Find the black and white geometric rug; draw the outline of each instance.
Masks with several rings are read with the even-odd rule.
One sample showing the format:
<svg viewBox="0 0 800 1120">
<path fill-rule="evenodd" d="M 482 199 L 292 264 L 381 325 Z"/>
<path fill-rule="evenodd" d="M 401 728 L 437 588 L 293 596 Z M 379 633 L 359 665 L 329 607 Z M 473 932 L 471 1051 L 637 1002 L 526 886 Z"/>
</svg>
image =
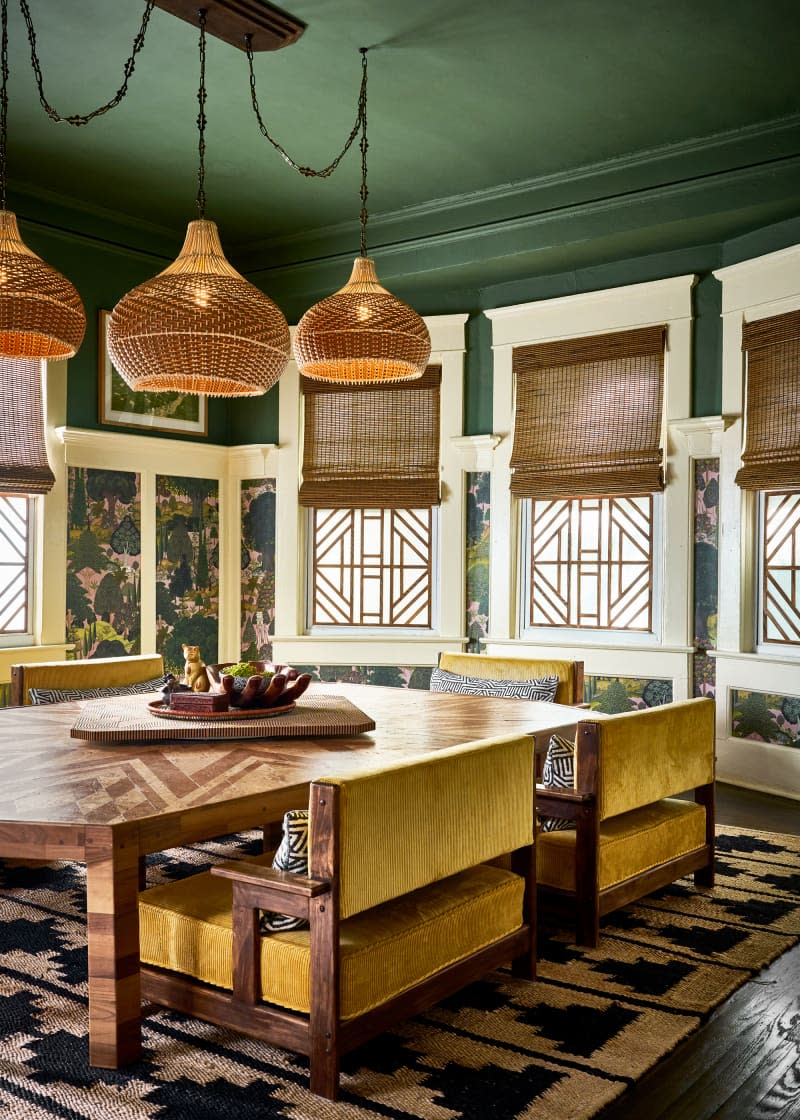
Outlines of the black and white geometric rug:
<svg viewBox="0 0 800 1120">
<path fill-rule="evenodd" d="M 144 1020 L 145 1057 L 120 1072 L 99 1070 L 88 1066 L 83 867 L 72 863 L 0 865 L 0 1117 L 12 1120 L 450 1120 L 583 1120 L 594 1115 L 667 1054 L 738 987 L 800 939 L 800 838 L 727 827 L 718 829 L 717 887 L 700 895 L 688 879 L 608 917 L 597 950 L 577 949 L 568 930 L 542 930 L 538 979 L 532 983 L 496 973 L 343 1058 L 341 1101 L 333 1104 L 308 1093 L 306 1059 L 165 1010 Z M 155 855 L 149 865 L 149 883 L 182 877 L 225 858 L 257 851 L 253 836 L 240 836 Z"/>
</svg>

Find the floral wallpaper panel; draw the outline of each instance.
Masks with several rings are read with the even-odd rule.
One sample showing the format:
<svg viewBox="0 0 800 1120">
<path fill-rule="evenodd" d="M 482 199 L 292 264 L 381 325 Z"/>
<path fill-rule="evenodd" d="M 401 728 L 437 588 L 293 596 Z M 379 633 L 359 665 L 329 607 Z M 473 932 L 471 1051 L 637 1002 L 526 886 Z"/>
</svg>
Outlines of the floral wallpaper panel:
<svg viewBox="0 0 800 1120">
<path fill-rule="evenodd" d="M 467 652 L 477 653 L 481 651 L 488 634 L 490 574 L 489 560 L 490 542 L 490 471 L 467 472 L 466 480 L 466 616 Z"/>
<path fill-rule="evenodd" d="M 163 654 L 166 668 L 182 674 L 184 662 L 182 644 L 198 645 L 204 663 L 218 662 L 219 558 L 219 504 L 217 480 L 165 475 L 156 475 L 156 649 Z"/>
<path fill-rule="evenodd" d="M 592 709 L 611 714 L 658 706 L 672 701 L 673 697 L 672 681 L 659 679 L 650 680 L 626 677 L 586 676 L 584 688 L 584 697 Z"/>
<path fill-rule="evenodd" d="M 731 734 L 735 737 L 800 749 L 800 696 L 790 696 L 735 689 L 731 691 L 732 703 L 732 723 Z"/>
<path fill-rule="evenodd" d="M 132 472 L 71 467 L 68 471 L 66 605 L 66 640 L 75 643 L 74 657 L 79 659 L 132 655 L 140 653 L 141 514 L 140 475 Z"/>
<path fill-rule="evenodd" d="M 246 660 L 272 660 L 271 636 L 274 631 L 275 597 L 275 526 L 276 496 L 274 479 L 246 480 L 241 483 L 241 513 L 242 535 L 241 568 L 241 659 Z"/>
<path fill-rule="evenodd" d="M 695 459 L 694 556 L 694 628 L 693 641 L 696 648 L 694 659 L 694 695 L 714 697 L 716 691 L 715 660 L 706 652 L 715 646 L 718 603 L 718 528 L 719 458 Z"/>
</svg>

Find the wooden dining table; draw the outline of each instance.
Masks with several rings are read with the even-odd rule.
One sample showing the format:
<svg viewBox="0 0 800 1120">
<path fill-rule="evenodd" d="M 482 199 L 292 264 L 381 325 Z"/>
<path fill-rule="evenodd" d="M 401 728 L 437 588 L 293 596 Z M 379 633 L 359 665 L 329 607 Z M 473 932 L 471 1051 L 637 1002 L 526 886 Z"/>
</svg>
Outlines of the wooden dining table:
<svg viewBox="0 0 800 1120">
<path fill-rule="evenodd" d="M 307 805 L 309 782 L 320 776 L 344 776 L 359 770 L 395 765 L 447 747 L 495 736 L 532 733 L 541 752 L 552 731 L 569 731 L 586 712 L 564 705 L 503 698 L 491 698 L 362 685 L 315 684 L 308 694 L 343 696 L 375 720 L 374 732 L 325 738 L 287 738 L 111 743 L 81 741 L 69 734 L 88 702 L 0 709 L 0 859 L 81 860 L 86 866 L 90 1063 L 112 1069 L 134 1062 L 141 1054 L 138 900 L 140 856 L 279 821 L 286 810 Z"/>
</svg>

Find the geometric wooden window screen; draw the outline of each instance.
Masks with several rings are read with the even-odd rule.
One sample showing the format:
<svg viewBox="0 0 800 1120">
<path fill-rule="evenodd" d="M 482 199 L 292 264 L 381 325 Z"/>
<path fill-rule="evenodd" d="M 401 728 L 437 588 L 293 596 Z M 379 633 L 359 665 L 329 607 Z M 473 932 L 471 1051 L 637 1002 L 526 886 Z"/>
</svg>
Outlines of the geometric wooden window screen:
<svg viewBox="0 0 800 1120">
<path fill-rule="evenodd" d="M 764 641 L 795 644 L 800 643 L 800 492 L 764 493 L 763 540 L 762 544 L 763 568 L 762 633 Z"/>
<path fill-rule="evenodd" d="M 29 536 L 29 518 L 31 501 L 26 495 L 0 495 L 0 634 L 28 633 L 28 614 Z"/>
<path fill-rule="evenodd" d="M 312 529 L 311 551 L 312 563 L 311 624 L 375 627 L 431 627 L 432 509 L 336 509 L 314 508 L 310 512 Z"/>
<path fill-rule="evenodd" d="M 646 632 L 652 630 L 653 524 L 653 495 L 633 497 L 604 497 L 546 500 L 531 500 L 530 626 L 595 628 Z"/>
</svg>

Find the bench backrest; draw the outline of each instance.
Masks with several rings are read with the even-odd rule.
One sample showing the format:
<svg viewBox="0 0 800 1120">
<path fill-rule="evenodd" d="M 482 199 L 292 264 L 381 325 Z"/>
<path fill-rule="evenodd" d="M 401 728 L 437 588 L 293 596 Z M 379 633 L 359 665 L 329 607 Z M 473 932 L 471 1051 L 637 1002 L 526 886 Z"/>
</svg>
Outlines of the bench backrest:
<svg viewBox="0 0 800 1120">
<path fill-rule="evenodd" d="M 530 735 L 489 739 L 435 752 L 428 757 L 378 771 L 344 778 L 320 778 L 311 785 L 309 867 L 311 877 L 329 878 L 332 870 L 338 882 L 340 915 L 346 917 L 532 843 L 534 810 L 534 744 Z M 332 791 L 335 786 L 339 808 L 338 852 L 331 851 L 329 806 Z"/>
<path fill-rule="evenodd" d="M 135 684 L 164 675 L 163 657 L 159 654 L 67 661 L 57 661 L 19 664 L 11 666 L 11 706 L 30 705 L 29 688 L 54 689 L 87 689 Z"/>
<path fill-rule="evenodd" d="M 576 786 L 581 791 L 596 790 L 601 820 L 714 781 L 715 725 L 715 703 L 709 698 L 696 698 L 691 700 L 610 716 L 600 721 L 580 720 L 577 729 L 577 763 Z"/>
<path fill-rule="evenodd" d="M 554 702 L 565 704 L 581 704 L 584 698 L 584 661 L 549 659 L 533 659 L 511 658 L 477 654 L 441 652 L 439 656 L 439 668 L 448 672 L 491 680 L 526 680 L 556 675 L 559 679 Z"/>
</svg>

